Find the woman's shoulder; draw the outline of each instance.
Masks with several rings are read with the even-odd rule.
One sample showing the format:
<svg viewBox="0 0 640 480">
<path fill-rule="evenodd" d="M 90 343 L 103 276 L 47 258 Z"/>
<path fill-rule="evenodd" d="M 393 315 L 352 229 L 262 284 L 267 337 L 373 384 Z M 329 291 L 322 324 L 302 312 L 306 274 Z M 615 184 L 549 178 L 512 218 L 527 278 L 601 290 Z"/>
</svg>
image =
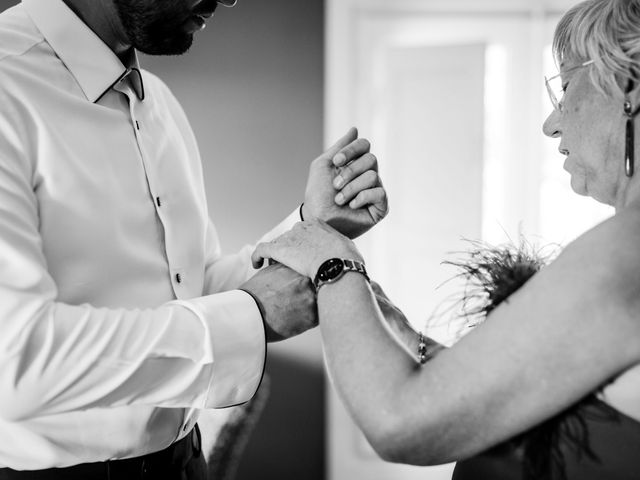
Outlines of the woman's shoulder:
<svg viewBox="0 0 640 480">
<path fill-rule="evenodd" d="M 619 210 L 613 215 L 595 226 L 578 237 L 574 243 L 579 243 L 584 240 L 591 241 L 600 241 L 605 240 L 612 243 L 623 243 L 634 240 L 640 239 L 640 201 Z"/>
<path fill-rule="evenodd" d="M 623 209 L 607 220 L 588 231 L 567 247 L 566 252 L 573 257 L 574 266 L 586 272 L 586 279 L 594 285 L 593 295 L 600 296 L 603 302 L 610 305 L 612 314 L 610 320 L 613 329 L 616 320 L 614 312 L 618 311 L 633 321 L 640 318 L 640 247 L 640 202 Z M 630 366 L 602 389 L 601 400 L 640 423 L 640 363 Z"/>
<path fill-rule="evenodd" d="M 583 274 L 583 279 L 592 283 L 594 287 L 608 286 L 598 293 L 612 300 L 616 298 L 616 293 L 625 293 L 630 289 L 640 293 L 640 232 L 640 205 L 627 208 L 584 233 L 566 247 L 558 258 L 560 264 Z M 640 299 L 640 295 L 633 298 Z"/>
</svg>

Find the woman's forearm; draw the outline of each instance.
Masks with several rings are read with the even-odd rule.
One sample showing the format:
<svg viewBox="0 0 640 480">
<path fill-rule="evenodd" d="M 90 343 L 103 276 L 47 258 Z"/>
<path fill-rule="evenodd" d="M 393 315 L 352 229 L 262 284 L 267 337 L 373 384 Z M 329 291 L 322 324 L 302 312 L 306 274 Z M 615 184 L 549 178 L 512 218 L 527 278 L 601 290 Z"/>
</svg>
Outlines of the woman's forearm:
<svg viewBox="0 0 640 480">
<path fill-rule="evenodd" d="M 318 304 L 320 324 L 330 374 L 343 400 L 372 445 L 381 456 L 388 458 L 389 449 L 395 448 L 395 438 L 407 419 L 407 408 L 415 404 L 415 399 L 406 395 L 408 383 L 417 381 L 421 370 L 418 360 L 418 336 L 400 315 L 390 315 L 393 311 L 384 300 L 379 305 L 375 295 L 364 277 L 356 273 L 347 273 L 339 282 L 323 286 L 318 293 Z M 430 342 L 431 354 L 442 348 L 434 342 Z M 395 339 L 391 332 L 395 332 L 401 341 Z M 382 311 L 388 312 L 386 318 Z"/>
<path fill-rule="evenodd" d="M 398 342 L 405 348 L 410 356 L 417 359 L 418 357 L 419 334 L 407 319 L 402 311 L 396 305 L 395 306 L 376 282 L 372 282 L 371 286 L 375 296 L 377 304 L 389 328 Z M 434 340 L 425 336 L 423 339 L 427 348 L 427 358 L 431 358 L 438 352 L 445 347 Z"/>
</svg>

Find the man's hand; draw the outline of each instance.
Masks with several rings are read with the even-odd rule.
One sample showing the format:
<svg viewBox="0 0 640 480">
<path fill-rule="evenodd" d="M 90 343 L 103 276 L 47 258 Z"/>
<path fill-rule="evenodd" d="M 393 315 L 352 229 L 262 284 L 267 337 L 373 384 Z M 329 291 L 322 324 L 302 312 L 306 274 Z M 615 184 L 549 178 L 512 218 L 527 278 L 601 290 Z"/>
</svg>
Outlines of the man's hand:
<svg viewBox="0 0 640 480">
<path fill-rule="evenodd" d="M 248 292 L 258 301 L 263 318 L 268 342 L 280 341 L 294 336 L 316 326 L 318 321 L 314 287 L 309 279 L 280 264 L 275 264 L 263 269 L 242 285 L 240 289 Z"/>
<path fill-rule="evenodd" d="M 376 157 L 370 151 L 370 144 L 367 139 L 359 138 L 357 129 L 352 128 L 337 143 L 312 162 L 307 183 L 303 208 L 303 215 L 306 220 L 313 218 L 323 220 L 343 234 L 352 239 L 364 233 L 385 217 L 388 212 L 388 204 L 386 192 L 378 175 L 378 166 Z"/>
</svg>

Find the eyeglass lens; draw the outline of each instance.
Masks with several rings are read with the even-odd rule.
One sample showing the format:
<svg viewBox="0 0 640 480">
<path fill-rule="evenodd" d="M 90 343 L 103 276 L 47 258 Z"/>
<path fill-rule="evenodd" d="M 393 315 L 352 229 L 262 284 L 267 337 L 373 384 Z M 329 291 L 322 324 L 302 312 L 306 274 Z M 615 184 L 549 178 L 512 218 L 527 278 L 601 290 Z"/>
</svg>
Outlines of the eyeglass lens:
<svg viewBox="0 0 640 480">
<path fill-rule="evenodd" d="M 562 80 L 560 76 L 555 76 L 545 80 L 547 91 L 553 106 L 556 110 L 561 110 L 564 93 L 562 84 Z"/>
</svg>

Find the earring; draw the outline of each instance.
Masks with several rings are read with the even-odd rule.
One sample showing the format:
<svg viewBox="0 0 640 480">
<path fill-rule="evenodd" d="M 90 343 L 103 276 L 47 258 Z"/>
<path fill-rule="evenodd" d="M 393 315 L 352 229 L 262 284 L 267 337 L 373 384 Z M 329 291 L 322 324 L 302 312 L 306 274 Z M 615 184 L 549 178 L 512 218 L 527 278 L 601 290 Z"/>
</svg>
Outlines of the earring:
<svg viewBox="0 0 640 480">
<path fill-rule="evenodd" d="M 640 111 L 640 106 L 634 109 L 633 105 L 627 96 L 627 98 L 624 103 L 624 112 L 627 117 L 626 126 L 625 153 L 625 173 L 627 177 L 632 177 L 635 169 L 635 141 L 634 118 Z M 638 76 L 632 68 L 631 72 L 631 76 L 628 81 L 625 93 L 628 96 L 633 91 Z"/>
<path fill-rule="evenodd" d="M 634 136 L 633 107 L 630 101 L 626 100 L 624 104 L 624 111 L 628 118 L 626 124 L 625 158 L 625 173 L 627 177 L 633 176 L 635 164 L 634 151 Z"/>
</svg>

